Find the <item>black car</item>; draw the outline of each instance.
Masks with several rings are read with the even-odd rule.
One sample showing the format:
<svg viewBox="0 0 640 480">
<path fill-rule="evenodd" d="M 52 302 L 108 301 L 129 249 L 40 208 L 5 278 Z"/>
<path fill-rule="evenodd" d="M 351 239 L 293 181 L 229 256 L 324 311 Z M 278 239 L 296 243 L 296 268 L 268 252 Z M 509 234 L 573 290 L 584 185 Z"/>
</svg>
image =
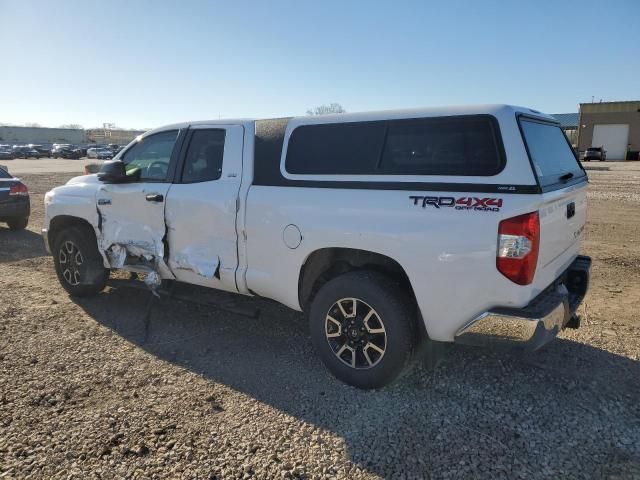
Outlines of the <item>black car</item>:
<svg viewBox="0 0 640 480">
<path fill-rule="evenodd" d="M 43 156 L 36 150 L 28 146 L 21 146 L 13 145 L 12 151 L 14 158 L 21 158 L 25 159 L 30 158 L 35 158 L 39 159 Z"/>
<path fill-rule="evenodd" d="M 79 159 L 83 156 L 82 153 L 81 149 L 73 147 L 62 149 L 58 152 L 58 156 L 59 156 L 66 159 Z"/>
<path fill-rule="evenodd" d="M 28 146 L 35 150 L 43 157 L 47 157 L 51 158 L 52 151 L 50 147 L 46 147 L 42 145 L 35 145 L 31 144 Z"/>
<path fill-rule="evenodd" d="M 0 160 L 10 160 L 14 158 L 13 153 L 10 149 L 6 149 L 0 148 Z"/>
<path fill-rule="evenodd" d="M 10 174 L 4 167 L 0 166 L 0 222 L 6 222 L 11 230 L 21 230 L 26 228 L 30 214 L 30 201 L 28 189 L 24 184 Z"/>
<path fill-rule="evenodd" d="M 60 144 L 53 147 L 52 151 L 52 155 L 54 158 L 77 159 L 83 157 L 81 149 L 73 145 L 64 144 Z"/>
</svg>

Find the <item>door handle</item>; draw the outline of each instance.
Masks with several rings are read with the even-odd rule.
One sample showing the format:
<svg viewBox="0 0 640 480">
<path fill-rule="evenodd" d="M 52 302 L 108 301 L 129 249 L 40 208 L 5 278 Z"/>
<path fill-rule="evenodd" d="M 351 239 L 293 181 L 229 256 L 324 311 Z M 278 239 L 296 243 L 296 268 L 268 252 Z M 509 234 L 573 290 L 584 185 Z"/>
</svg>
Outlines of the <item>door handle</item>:
<svg viewBox="0 0 640 480">
<path fill-rule="evenodd" d="M 164 198 L 162 194 L 158 194 L 155 193 L 151 194 L 147 194 L 145 198 L 146 198 L 147 201 L 154 202 L 163 202 Z"/>
</svg>

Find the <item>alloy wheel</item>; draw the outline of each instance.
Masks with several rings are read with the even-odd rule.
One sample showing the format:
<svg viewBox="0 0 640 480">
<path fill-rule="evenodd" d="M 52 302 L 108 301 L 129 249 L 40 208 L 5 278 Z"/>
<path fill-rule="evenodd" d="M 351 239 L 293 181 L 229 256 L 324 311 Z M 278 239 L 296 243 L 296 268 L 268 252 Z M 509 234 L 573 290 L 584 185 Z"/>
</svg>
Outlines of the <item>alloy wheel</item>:
<svg viewBox="0 0 640 480">
<path fill-rule="evenodd" d="M 58 260 L 62 271 L 62 275 L 69 285 L 76 286 L 80 283 L 81 278 L 80 267 L 84 264 L 84 259 L 81 252 L 75 243 L 67 239 L 60 247 L 58 255 Z"/>
<path fill-rule="evenodd" d="M 386 332 L 382 318 L 370 305 L 358 298 L 342 298 L 333 304 L 327 313 L 325 319 L 325 335 L 330 347 L 335 355 L 345 364 L 350 367 L 359 370 L 372 368 L 380 362 L 384 356 L 387 344 Z"/>
</svg>

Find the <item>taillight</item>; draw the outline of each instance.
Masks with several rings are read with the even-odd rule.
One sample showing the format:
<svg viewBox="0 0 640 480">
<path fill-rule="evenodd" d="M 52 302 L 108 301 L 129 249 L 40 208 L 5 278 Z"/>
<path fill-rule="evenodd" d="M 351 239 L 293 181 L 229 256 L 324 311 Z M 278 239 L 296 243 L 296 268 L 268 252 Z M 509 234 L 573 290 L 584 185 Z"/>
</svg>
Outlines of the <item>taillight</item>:
<svg viewBox="0 0 640 480">
<path fill-rule="evenodd" d="M 540 226 L 538 212 L 529 213 L 500 221 L 498 233 L 498 244 L 496 260 L 497 269 L 510 280 L 520 285 L 527 285 L 532 282 L 535 274 L 539 249 Z"/>
<path fill-rule="evenodd" d="M 19 183 L 10 187 L 9 195 L 12 196 L 28 196 L 29 194 L 26 185 L 22 184 L 23 183 Z"/>
</svg>

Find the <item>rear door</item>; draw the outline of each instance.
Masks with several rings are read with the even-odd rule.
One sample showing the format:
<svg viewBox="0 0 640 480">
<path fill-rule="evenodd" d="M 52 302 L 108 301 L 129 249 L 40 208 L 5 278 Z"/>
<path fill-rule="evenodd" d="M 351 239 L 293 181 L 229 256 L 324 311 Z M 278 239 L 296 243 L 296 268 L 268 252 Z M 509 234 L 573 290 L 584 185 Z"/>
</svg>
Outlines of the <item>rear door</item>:
<svg viewBox="0 0 640 480">
<path fill-rule="evenodd" d="M 564 134 L 558 125 L 523 116 L 519 120 L 526 146 L 542 191 L 543 202 L 540 211 L 540 248 L 536 278 L 548 283 L 554 280 L 567 266 L 579 252 L 586 221 L 586 202 L 587 176 L 575 156 Z"/>
<path fill-rule="evenodd" d="M 180 134 L 179 130 L 170 130 L 147 136 L 128 148 L 121 157 L 127 172 L 132 178 L 131 182 L 120 184 L 102 184 L 97 192 L 97 208 L 100 213 L 102 234 L 100 240 L 100 248 L 108 254 L 112 268 L 121 267 L 126 253 L 136 256 L 151 256 L 158 267 L 163 278 L 171 276 L 163 261 L 164 254 L 165 218 L 165 200 L 172 181 L 177 159 L 176 143 Z"/>
<path fill-rule="evenodd" d="M 175 181 L 168 193 L 166 207 L 167 240 L 169 247 L 169 266 L 177 280 L 189 283 L 236 292 L 235 272 L 238 266 L 238 258 L 236 224 L 238 194 L 242 175 L 242 158 L 244 127 L 240 125 L 199 125 L 190 127 L 184 143 Z"/>
</svg>

